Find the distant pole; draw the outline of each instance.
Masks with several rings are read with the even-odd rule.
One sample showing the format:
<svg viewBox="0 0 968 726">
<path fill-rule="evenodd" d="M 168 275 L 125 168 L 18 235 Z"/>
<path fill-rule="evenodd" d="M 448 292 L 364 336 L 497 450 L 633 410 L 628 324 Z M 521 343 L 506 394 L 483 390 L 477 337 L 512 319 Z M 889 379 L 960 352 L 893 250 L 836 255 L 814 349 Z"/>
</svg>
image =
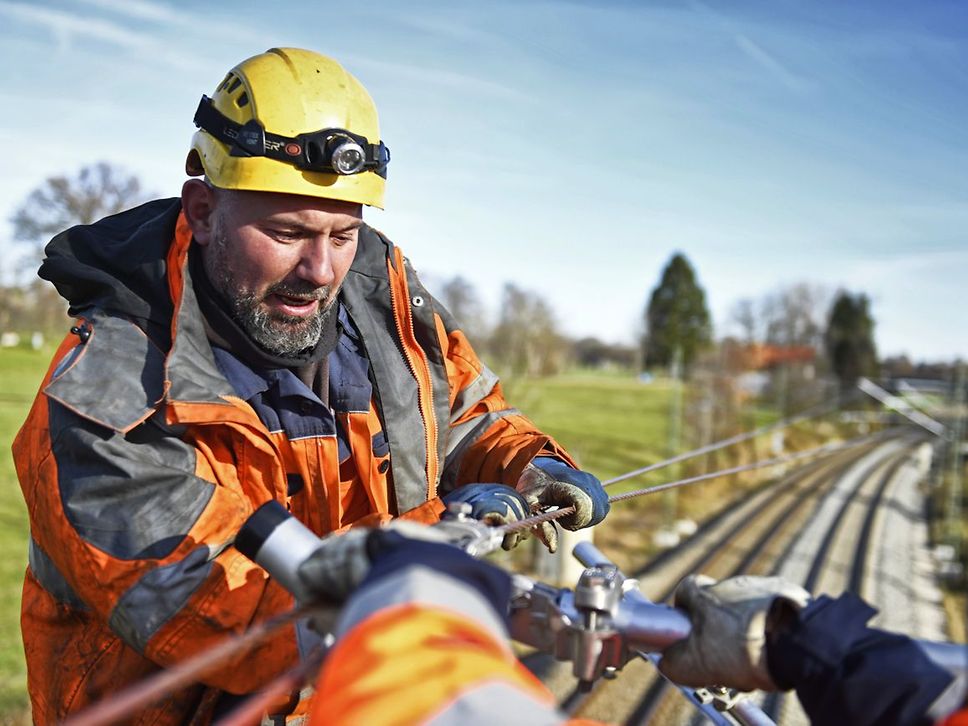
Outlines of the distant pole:
<svg viewBox="0 0 968 726">
<path fill-rule="evenodd" d="M 681 346 L 677 346 L 674 351 L 670 371 L 673 389 L 670 405 L 669 433 L 668 450 L 667 454 L 670 458 L 675 456 L 680 452 L 681 446 L 682 413 L 683 401 L 682 369 L 683 359 Z M 673 527 L 677 512 L 677 489 L 668 489 L 663 494 L 663 503 L 664 521 L 667 526 Z M 669 472 L 670 477 L 679 479 L 681 471 L 680 465 L 676 464 Z"/>
<path fill-rule="evenodd" d="M 953 401 L 955 413 L 954 424 L 950 432 L 949 455 L 948 494 L 946 505 L 945 533 L 948 543 L 954 548 L 955 562 L 961 562 L 962 546 L 962 527 L 961 514 L 962 492 L 962 449 L 965 430 L 965 386 L 966 382 L 964 362 L 959 360 L 956 364 L 955 385 L 953 393 Z"/>
</svg>

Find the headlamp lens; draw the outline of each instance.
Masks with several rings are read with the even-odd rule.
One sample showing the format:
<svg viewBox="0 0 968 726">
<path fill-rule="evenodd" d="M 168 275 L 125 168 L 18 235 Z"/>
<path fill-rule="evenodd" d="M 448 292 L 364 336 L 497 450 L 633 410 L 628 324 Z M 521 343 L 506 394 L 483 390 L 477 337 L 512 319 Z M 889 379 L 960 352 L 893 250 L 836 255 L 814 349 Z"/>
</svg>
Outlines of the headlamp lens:
<svg viewBox="0 0 968 726">
<path fill-rule="evenodd" d="M 338 174 L 347 175 L 358 173 L 364 168 L 365 162 L 365 154 L 363 149 L 358 143 L 348 140 L 342 140 L 333 151 L 331 157 L 331 163 L 332 167 Z"/>
</svg>

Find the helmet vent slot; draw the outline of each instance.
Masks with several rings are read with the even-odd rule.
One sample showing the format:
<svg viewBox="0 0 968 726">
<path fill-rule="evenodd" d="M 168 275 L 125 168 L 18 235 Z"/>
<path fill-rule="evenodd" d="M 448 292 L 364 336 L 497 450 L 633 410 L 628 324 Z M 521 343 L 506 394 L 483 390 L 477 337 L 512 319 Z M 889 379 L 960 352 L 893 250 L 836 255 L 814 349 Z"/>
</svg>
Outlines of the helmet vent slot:
<svg viewBox="0 0 968 726">
<path fill-rule="evenodd" d="M 243 92 L 236 100 L 236 105 L 241 108 L 249 104 L 249 98 L 247 93 Z"/>
<path fill-rule="evenodd" d="M 241 80 L 237 77 L 233 77 L 233 79 L 227 90 L 230 93 L 234 92 L 241 84 Z"/>
</svg>

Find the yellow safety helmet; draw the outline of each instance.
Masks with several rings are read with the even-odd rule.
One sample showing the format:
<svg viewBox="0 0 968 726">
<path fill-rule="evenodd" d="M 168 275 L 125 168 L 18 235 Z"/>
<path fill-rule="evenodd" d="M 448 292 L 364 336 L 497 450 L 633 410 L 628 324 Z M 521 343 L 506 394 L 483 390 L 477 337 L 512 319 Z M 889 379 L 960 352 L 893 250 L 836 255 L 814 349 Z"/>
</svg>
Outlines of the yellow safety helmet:
<svg viewBox="0 0 968 726">
<path fill-rule="evenodd" d="M 364 204 L 382 209 L 389 150 L 380 140 L 376 107 L 364 87 L 335 60 L 311 51 L 292 48 L 274 48 L 237 64 L 218 86 L 212 98 L 203 96 L 193 121 L 200 129 L 195 133 L 185 167 L 190 177 L 204 175 L 218 188 L 299 194 Z"/>
</svg>

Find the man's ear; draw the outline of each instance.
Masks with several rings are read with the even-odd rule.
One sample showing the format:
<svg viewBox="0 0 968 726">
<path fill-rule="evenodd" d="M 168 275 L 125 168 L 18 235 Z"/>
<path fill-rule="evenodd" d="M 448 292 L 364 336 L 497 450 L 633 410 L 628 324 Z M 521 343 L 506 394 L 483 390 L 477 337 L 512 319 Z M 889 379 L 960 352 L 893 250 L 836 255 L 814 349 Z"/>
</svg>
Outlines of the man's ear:
<svg viewBox="0 0 968 726">
<path fill-rule="evenodd" d="M 215 209 L 216 203 L 215 192 L 210 186 L 200 179 L 189 179 L 183 185 L 181 197 L 183 210 L 196 242 L 204 247 L 212 241 L 215 218 Z"/>
</svg>

